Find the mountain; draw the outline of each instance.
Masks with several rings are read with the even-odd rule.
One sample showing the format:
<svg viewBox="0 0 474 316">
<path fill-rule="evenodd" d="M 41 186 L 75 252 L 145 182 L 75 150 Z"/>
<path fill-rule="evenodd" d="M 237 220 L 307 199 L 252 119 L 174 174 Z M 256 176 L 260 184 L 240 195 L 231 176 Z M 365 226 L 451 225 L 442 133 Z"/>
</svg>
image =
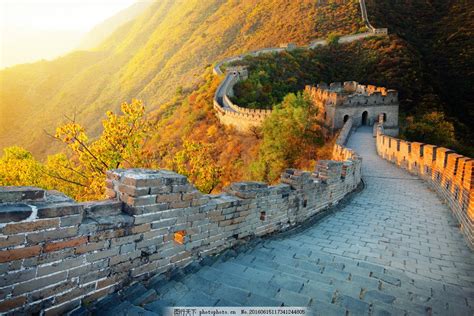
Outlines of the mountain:
<svg viewBox="0 0 474 316">
<path fill-rule="evenodd" d="M 339 1 L 326 1 L 322 4 L 312 0 L 205 0 L 157 0 L 134 20 L 121 26 L 93 52 L 77 52 L 52 61 L 13 67 L 0 72 L 0 148 L 13 145 L 23 146 L 39 157 L 57 151 L 58 145 L 52 142 L 45 132 L 53 132 L 55 127 L 64 121 L 64 116 L 73 117 L 96 135 L 100 131 L 102 118 L 106 110 L 117 110 L 121 102 L 137 98 L 142 99 L 150 110 L 155 110 L 172 96 L 179 87 L 186 89 L 193 86 L 206 66 L 223 58 L 254 49 L 278 45 L 285 42 L 305 44 L 316 38 L 324 37 L 333 32 L 344 34 L 355 33 L 363 27 L 358 1 L 353 0 Z"/>
<path fill-rule="evenodd" d="M 0 69 L 14 65 L 35 62 L 41 59 L 53 59 L 72 51 L 79 41 L 81 37 L 81 33 L 77 31 L 41 30 L 26 30 L 16 29 L 6 36 L 4 36 L 4 32 L 9 32 L 3 29 L 0 38 Z M 16 49 L 7 49 L 13 47 Z"/>
<path fill-rule="evenodd" d="M 112 35 L 115 30 L 126 23 L 131 21 L 146 10 L 151 4 L 154 0 L 140 0 L 133 4 L 127 8 L 122 10 L 113 16 L 107 19 L 101 23 L 96 26 L 89 32 L 83 37 L 77 49 L 80 50 L 87 50 L 94 49 L 98 46 L 110 36 Z"/>
<path fill-rule="evenodd" d="M 419 54 L 421 70 L 417 74 L 419 81 L 411 84 L 418 85 L 420 80 L 429 83 L 421 93 L 431 94 L 427 102 L 412 102 L 410 112 L 422 112 L 431 109 L 441 108 L 450 118 L 454 122 L 458 139 L 465 143 L 467 152 L 474 153 L 474 97 L 472 88 L 474 83 L 474 2 L 463 0 L 396 1 L 386 0 L 366 0 L 367 10 L 373 24 L 377 26 L 387 26 L 390 31 L 402 39 Z"/>
</svg>

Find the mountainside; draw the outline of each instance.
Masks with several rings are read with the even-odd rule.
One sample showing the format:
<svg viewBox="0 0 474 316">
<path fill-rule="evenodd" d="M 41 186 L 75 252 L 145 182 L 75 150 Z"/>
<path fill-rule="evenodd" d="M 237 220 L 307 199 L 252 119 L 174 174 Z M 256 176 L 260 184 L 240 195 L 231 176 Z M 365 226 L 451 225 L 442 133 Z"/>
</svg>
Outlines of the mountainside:
<svg viewBox="0 0 474 316">
<path fill-rule="evenodd" d="M 73 116 L 96 135 L 100 129 L 100 122 L 106 109 L 117 110 L 121 102 L 136 98 L 143 99 L 149 109 L 156 109 L 173 95 L 178 87 L 190 88 L 206 66 L 220 59 L 253 49 L 278 45 L 283 42 L 294 42 L 298 44 L 305 44 L 316 38 L 323 37 L 334 31 L 343 34 L 355 33 L 363 28 L 358 1 L 354 0 L 340 1 L 319 5 L 318 1 L 268 0 L 209 0 L 205 1 L 195 0 L 180 1 L 162 0 L 154 3 L 138 18 L 122 26 L 94 52 L 77 52 L 51 62 L 43 62 L 16 67 L 0 72 L 0 148 L 14 144 L 24 146 L 40 157 L 57 150 L 57 146 L 50 141 L 44 130 L 51 132 L 64 119 L 64 115 Z"/>
<path fill-rule="evenodd" d="M 96 48 L 98 46 L 110 36 L 112 35 L 115 30 L 119 27 L 132 20 L 145 11 L 151 4 L 154 0 L 140 0 L 129 7 L 119 12 L 96 26 L 88 33 L 82 38 L 81 42 L 77 48 L 80 50 L 87 50 Z"/>
<path fill-rule="evenodd" d="M 474 130 L 472 122 L 474 122 L 474 97 L 472 88 L 474 84 L 474 2 L 463 0 L 398 1 L 384 0 L 366 0 L 368 13 L 372 23 L 376 26 L 388 27 L 390 32 L 397 35 L 417 50 L 420 56 L 420 70 L 418 74 L 419 80 L 430 84 L 424 86 L 424 94 L 432 94 L 423 102 L 412 102 L 409 107 L 412 113 L 425 112 L 429 109 L 440 109 L 447 114 L 454 123 L 457 135 L 466 145 L 469 152 L 474 152 Z"/>
</svg>

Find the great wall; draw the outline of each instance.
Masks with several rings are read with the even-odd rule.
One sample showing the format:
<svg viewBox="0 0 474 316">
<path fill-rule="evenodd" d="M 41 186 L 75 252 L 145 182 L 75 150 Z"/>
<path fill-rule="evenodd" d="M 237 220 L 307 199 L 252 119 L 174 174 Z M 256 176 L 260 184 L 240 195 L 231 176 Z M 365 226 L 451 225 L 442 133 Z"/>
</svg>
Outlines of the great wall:
<svg viewBox="0 0 474 316">
<path fill-rule="evenodd" d="M 3 296 L 0 302 L 0 312 L 22 312 L 31 313 L 44 311 L 45 315 L 60 314 L 103 297 L 130 283 L 178 269 L 235 245 L 241 241 L 283 230 L 301 223 L 339 201 L 359 185 L 361 177 L 361 159 L 352 151 L 341 146 L 350 131 L 352 122 L 348 121 L 334 150 L 335 157 L 344 161 L 319 161 L 314 173 L 294 170 L 289 170 L 282 174 L 281 184 L 273 186 L 254 182 L 234 183 L 221 195 L 203 195 L 192 186 L 185 177 L 169 171 L 141 170 L 114 170 L 107 173 L 108 201 L 85 203 L 76 203 L 60 195 L 35 188 L 4 187 L 0 189 L 0 208 L 2 215 L 0 253 L 2 289 Z"/>
<path fill-rule="evenodd" d="M 392 137 L 395 111 L 387 118 L 381 113 L 366 125 L 361 127 L 359 114 L 351 114 L 344 121 L 333 151 L 333 161 L 317 161 L 314 172 L 287 170 L 281 175 L 281 183 L 273 186 L 255 182 L 233 183 L 220 195 L 203 195 L 183 176 L 164 170 L 124 169 L 108 171 L 106 180 L 108 201 L 78 203 L 58 192 L 28 187 L 1 187 L 0 193 L 0 314 L 79 315 L 162 315 L 165 306 L 306 306 L 318 315 L 405 315 L 409 314 L 472 315 L 474 309 L 473 250 L 474 246 L 474 219 L 473 160 L 437 146 L 404 141 Z M 257 120 L 254 112 L 240 108 L 225 97 L 235 79 L 227 75 L 216 94 L 216 111 L 236 111 L 235 117 Z M 368 90 L 391 105 L 395 99 L 393 92 L 349 82 L 355 90 Z M 315 95 L 325 93 L 337 104 L 349 101 L 331 92 L 331 86 L 306 89 Z M 434 189 L 438 196 L 428 189 L 428 185 Z M 452 222 L 450 211 L 457 220 Z"/>
<path fill-rule="evenodd" d="M 271 110 L 249 109 L 239 106 L 233 103 L 230 98 L 233 94 L 233 88 L 236 83 L 247 78 L 248 74 L 246 69 L 242 67 L 228 67 L 225 72 L 225 76 L 216 91 L 213 102 L 215 111 L 221 123 L 227 126 L 232 126 L 241 132 L 247 133 L 256 127 L 260 127 L 263 121 L 271 114 Z M 329 45 L 326 39 L 316 39 L 307 46 L 297 46 L 293 44 L 283 44 L 277 48 L 265 48 L 253 51 L 233 57 L 228 58 L 215 64 L 212 72 L 216 75 L 221 77 L 224 73 L 221 67 L 242 60 L 247 56 L 258 56 L 265 54 L 277 53 L 297 49 L 314 49 L 315 47 Z M 386 36 L 389 31 L 385 28 L 377 28 L 373 27 L 368 19 L 365 0 L 359 0 L 362 14 L 362 18 L 369 32 L 342 36 L 338 40 L 339 43 L 348 43 L 365 39 L 374 36 Z"/>
</svg>

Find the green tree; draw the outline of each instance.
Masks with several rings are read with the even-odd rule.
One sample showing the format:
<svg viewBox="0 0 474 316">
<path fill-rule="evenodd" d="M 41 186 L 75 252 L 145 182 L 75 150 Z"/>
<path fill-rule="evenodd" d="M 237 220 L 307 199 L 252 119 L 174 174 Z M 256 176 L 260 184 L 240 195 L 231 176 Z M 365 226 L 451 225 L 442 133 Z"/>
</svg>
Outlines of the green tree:
<svg viewBox="0 0 474 316">
<path fill-rule="evenodd" d="M 250 167 L 254 178 L 268 182 L 274 182 L 285 168 L 295 167 L 298 161 L 310 155 L 315 155 L 316 148 L 323 144 L 323 140 L 321 126 L 317 119 L 318 109 L 314 107 L 306 94 L 300 93 L 296 94 L 288 94 L 284 99 L 282 103 L 275 107 L 273 112 L 265 121 L 263 125 L 263 139 L 259 152 L 257 161 Z"/>
<path fill-rule="evenodd" d="M 333 32 L 329 34 L 327 38 L 327 43 L 330 45 L 337 45 L 341 36 L 339 33 L 337 33 Z"/>
<path fill-rule="evenodd" d="M 443 146 L 450 147 L 456 144 L 456 142 L 453 124 L 446 120 L 444 113 L 437 111 L 425 114 L 419 118 L 411 117 L 407 117 L 407 125 L 405 131 L 404 136 L 410 140 Z"/>
</svg>

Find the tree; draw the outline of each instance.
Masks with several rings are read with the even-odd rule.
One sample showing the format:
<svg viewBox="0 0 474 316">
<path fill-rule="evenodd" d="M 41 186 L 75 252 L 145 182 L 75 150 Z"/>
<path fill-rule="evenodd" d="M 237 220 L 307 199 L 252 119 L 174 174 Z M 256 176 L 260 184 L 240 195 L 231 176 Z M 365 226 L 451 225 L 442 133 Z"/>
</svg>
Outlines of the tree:
<svg viewBox="0 0 474 316">
<path fill-rule="evenodd" d="M 412 116 L 407 118 L 407 124 L 404 136 L 413 141 L 415 141 L 442 146 L 450 147 L 456 144 L 456 142 L 453 124 L 446 120 L 444 113 L 437 111 L 425 114 L 420 118 L 416 118 Z"/>
<path fill-rule="evenodd" d="M 57 128 L 55 138 L 65 143 L 71 152 L 70 157 L 62 156 L 55 156 L 48 160 L 47 167 L 49 174 L 53 179 L 60 180 L 67 184 L 61 191 L 70 191 L 73 187 L 76 199 L 93 199 L 102 198 L 105 190 L 105 183 L 104 178 L 107 170 L 123 167 L 146 167 L 148 163 L 144 158 L 143 147 L 150 129 L 150 124 L 145 117 L 145 108 L 141 101 L 133 100 L 131 104 L 123 103 L 121 107 L 122 115 L 117 115 L 110 111 L 106 112 L 107 117 L 103 122 L 103 132 L 97 140 L 91 140 L 82 126 L 73 120 Z"/>
<path fill-rule="evenodd" d="M 275 107 L 271 114 L 265 121 L 262 128 L 263 132 L 263 140 L 259 152 L 258 159 L 251 167 L 253 176 L 257 179 L 269 182 L 274 182 L 285 168 L 297 167 L 299 161 L 315 155 L 316 148 L 323 144 L 323 140 L 321 126 L 317 119 L 318 109 L 312 105 L 312 103 L 306 94 L 299 93 L 297 94 L 289 94 L 284 98 L 283 102 Z"/>
<path fill-rule="evenodd" d="M 176 153 L 173 162 L 173 170 L 188 177 L 196 186 L 199 190 L 205 193 L 211 193 L 214 188 L 220 183 L 220 177 L 222 172 L 222 168 L 218 166 L 213 156 L 215 150 L 211 144 L 193 141 L 183 140 L 183 149 Z"/>
<path fill-rule="evenodd" d="M 23 148 L 16 146 L 4 148 L 4 153 L 0 160 L 0 186 L 38 186 L 43 178 L 43 169 L 40 163 L 36 161 L 31 153 Z"/>
<path fill-rule="evenodd" d="M 339 42 L 340 37 L 341 37 L 339 33 L 337 33 L 333 32 L 329 34 L 327 38 L 327 43 L 330 45 L 337 45 Z"/>
</svg>

